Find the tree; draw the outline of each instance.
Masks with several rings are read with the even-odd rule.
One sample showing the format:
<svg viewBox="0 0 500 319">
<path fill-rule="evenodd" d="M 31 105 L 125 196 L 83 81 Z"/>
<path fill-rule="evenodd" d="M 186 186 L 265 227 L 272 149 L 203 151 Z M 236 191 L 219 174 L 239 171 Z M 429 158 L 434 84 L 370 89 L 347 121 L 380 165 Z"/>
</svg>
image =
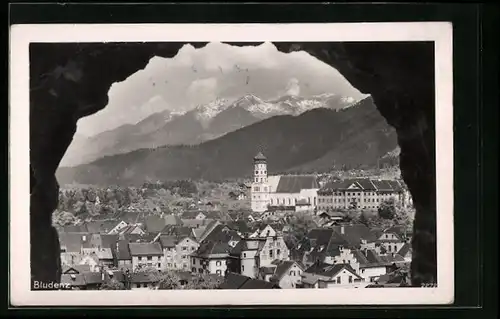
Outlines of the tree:
<svg viewBox="0 0 500 319">
<path fill-rule="evenodd" d="M 388 220 L 393 220 L 396 216 L 396 212 L 395 201 L 393 198 L 389 198 L 381 203 L 378 210 L 378 213 L 381 218 Z"/>
<path fill-rule="evenodd" d="M 73 224 L 76 220 L 76 218 L 72 213 L 64 211 L 55 211 L 53 215 L 53 221 L 54 225 L 62 226 L 69 225 Z"/>
<path fill-rule="evenodd" d="M 126 290 L 126 289 L 125 285 L 121 282 L 120 282 L 115 279 L 112 279 L 104 283 L 100 286 L 100 290 Z"/>
<path fill-rule="evenodd" d="M 214 277 L 207 274 L 197 274 L 192 277 L 192 278 L 188 283 L 185 288 L 186 289 L 198 290 L 205 289 L 215 289 L 219 288 L 220 284 L 222 283 L 222 279 L 214 278 Z"/>
</svg>

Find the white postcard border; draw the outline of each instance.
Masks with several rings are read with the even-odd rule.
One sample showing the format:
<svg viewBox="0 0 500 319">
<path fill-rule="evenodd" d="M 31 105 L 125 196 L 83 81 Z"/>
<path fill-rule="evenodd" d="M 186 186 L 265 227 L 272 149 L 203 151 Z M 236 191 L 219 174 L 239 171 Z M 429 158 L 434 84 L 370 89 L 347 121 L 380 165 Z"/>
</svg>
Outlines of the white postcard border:
<svg viewBox="0 0 500 319">
<path fill-rule="evenodd" d="M 10 284 L 11 304 L 17 306 L 106 306 L 177 305 L 182 306 L 207 305 L 340 305 L 451 304 L 454 299 L 453 175 L 453 114 L 452 25 L 448 22 L 412 22 L 408 23 L 346 23 L 312 24 L 132 24 L 73 24 L 15 25 L 11 27 L 10 42 L 10 139 L 9 143 L 10 191 Z M 192 42 L 196 41 L 253 42 L 273 41 L 278 42 L 324 42 L 435 41 L 436 117 L 437 226 L 437 244 L 438 288 L 321 289 L 259 290 L 223 290 L 119 291 L 30 291 L 30 267 L 29 212 L 29 126 L 29 42 Z"/>
</svg>

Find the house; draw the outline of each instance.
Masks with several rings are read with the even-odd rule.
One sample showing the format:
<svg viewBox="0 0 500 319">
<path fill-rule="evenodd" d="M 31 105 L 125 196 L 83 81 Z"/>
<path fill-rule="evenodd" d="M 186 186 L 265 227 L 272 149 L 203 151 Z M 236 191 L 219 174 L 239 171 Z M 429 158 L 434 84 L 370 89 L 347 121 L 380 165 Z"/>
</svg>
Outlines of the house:
<svg viewBox="0 0 500 319">
<path fill-rule="evenodd" d="M 332 264 L 339 263 L 348 263 L 355 271 L 359 275 L 367 282 L 373 282 L 377 281 L 379 277 L 386 274 L 389 268 L 398 263 L 405 262 L 402 257 L 395 255 L 379 255 L 375 249 L 352 249 L 341 247 L 339 255 L 333 257 L 333 261 Z"/>
<path fill-rule="evenodd" d="M 305 270 L 304 266 L 299 263 L 295 261 L 287 260 L 274 260 L 269 266 L 263 267 L 261 269 L 262 274 L 260 278 L 266 281 L 273 282 L 278 284 L 280 288 L 284 289 L 288 289 L 295 288 L 301 285 L 302 274 Z"/>
<path fill-rule="evenodd" d="M 291 254 L 293 259 L 300 262 L 308 267 L 317 262 L 327 262 L 335 256 L 337 256 L 340 252 L 340 247 L 348 247 L 349 244 L 346 238 L 332 228 L 317 228 L 311 230 L 302 241 L 301 241 L 292 249 Z"/>
<path fill-rule="evenodd" d="M 204 212 L 196 210 L 192 210 L 190 211 L 186 211 L 181 214 L 180 218 L 183 219 L 197 219 L 202 220 L 206 218 L 206 216 Z"/>
<path fill-rule="evenodd" d="M 239 191 L 230 191 L 228 195 L 230 199 L 234 200 L 238 200 L 240 201 L 248 199 L 245 191 L 241 191 L 237 190 Z"/>
<path fill-rule="evenodd" d="M 90 272 L 99 272 L 100 270 L 100 266 L 99 259 L 95 253 L 91 253 L 83 256 L 79 263 L 81 265 L 88 265 L 90 268 Z"/>
<path fill-rule="evenodd" d="M 70 267 L 66 269 L 62 272 L 61 279 L 61 284 L 70 286 L 72 290 L 85 290 L 87 285 L 84 274 L 85 272 L 77 269 L 74 267 Z M 87 272 L 90 272 L 90 268 L 89 271 Z"/>
<path fill-rule="evenodd" d="M 331 228 L 343 237 L 347 241 L 349 246 L 353 247 L 374 249 L 377 242 L 377 237 L 375 233 L 369 228 L 365 225 L 360 223 L 361 224 L 347 224 L 335 225 L 331 227 Z"/>
<path fill-rule="evenodd" d="M 357 179 L 349 179 L 332 181 L 323 186 L 318 192 L 318 207 L 320 210 L 335 209 L 347 209 L 352 207 L 362 209 L 373 210 L 377 210 L 382 202 L 390 198 L 406 207 L 408 203 L 408 192 L 404 190 L 406 188 L 401 182 L 394 180 L 386 180 L 362 178 Z"/>
<path fill-rule="evenodd" d="M 294 207 L 296 212 L 302 212 L 313 211 L 315 208 L 312 203 L 304 198 L 302 198 L 295 202 L 295 207 Z"/>
<path fill-rule="evenodd" d="M 133 270 L 132 263 L 132 259 L 129 248 L 129 242 L 126 240 L 120 240 L 116 242 L 115 247 L 113 250 L 114 264 L 118 269 L 128 270 Z"/>
<path fill-rule="evenodd" d="M 302 286 L 305 288 L 324 288 L 328 289 L 335 288 L 363 288 L 368 284 L 364 282 L 362 277 L 359 276 L 349 264 L 333 264 L 333 265 L 320 262 L 316 262 L 308 268 L 305 271 L 302 276 Z"/>
<path fill-rule="evenodd" d="M 200 234 L 198 239 L 197 237 L 198 242 L 201 242 L 205 240 L 207 236 L 211 233 L 220 225 L 222 225 L 222 223 L 220 221 L 214 220 L 210 222 L 205 226 L 205 230 L 201 235 Z"/>
<path fill-rule="evenodd" d="M 96 254 L 98 258 L 99 262 L 99 263 L 104 269 L 108 269 L 113 267 L 114 265 L 114 259 L 113 255 L 112 250 L 111 248 L 101 248 Z"/>
<path fill-rule="evenodd" d="M 313 207 L 316 207 L 317 201 L 317 192 L 320 188 L 316 176 L 310 175 L 286 175 L 268 176 L 267 169 L 267 159 L 262 153 L 258 153 L 254 158 L 254 171 L 253 182 L 251 188 L 251 207 L 253 212 L 263 212 L 267 210 L 268 206 L 295 206 L 299 200 L 304 199 Z"/>
<path fill-rule="evenodd" d="M 239 235 L 243 237 L 251 235 L 253 232 L 252 233 L 252 228 L 249 227 L 247 222 L 244 220 L 235 220 L 237 221 L 228 222 L 227 225 L 229 227 L 232 229 L 233 229 L 238 232 Z"/>
<path fill-rule="evenodd" d="M 412 235 L 412 229 L 407 227 L 403 225 L 397 225 L 384 230 L 384 232 L 388 233 L 392 233 L 396 235 L 404 241 L 408 243 L 412 242 L 411 241 Z"/>
<path fill-rule="evenodd" d="M 234 230 L 223 224 L 217 223 L 216 226 L 211 229 L 207 234 L 203 236 L 205 241 L 209 241 L 227 243 L 233 248 L 241 238 L 237 231 Z"/>
<path fill-rule="evenodd" d="M 198 228 L 203 227 L 209 224 L 214 219 L 203 218 L 205 219 L 182 219 L 182 225 L 186 227 L 193 228 Z"/>
<path fill-rule="evenodd" d="M 140 225 L 136 224 L 131 224 L 119 230 L 118 233 L 120 235 L 126 235 L 130 234 L 135 235 L 145 235 L 146 233 L 141 227 Z"/>
<path fill-rule="evenodd" d="M 155 289 L 158 285 L 156 278 L 149 273 L 147 272 L 132 272 L 134 273 L 130 273 L 130 286 L 131 290 L 151 290 Z"/>
<path fill-rule="evenodd" d="M 333 222 L 341 222 L 345 219 L 345 215 L 342 213 L 338 211 L 324 211 L 320 213 L 319 212 L 318 217 L 320 217 L 321 224 L 325 224 Z"/>
<path fill-rule="evenodd" d="M 162 263 L 163 251 L 160 243 L 155 243 L 128 243 L 131 259 L 132 257 L 132 269 L 134 270 L 139 269 L 143 267 L 151 267 L 158 270 L 162 269 L 161 261 Z"/>
<path fill-rule="evenodd" d="M 176 215 L 172 214 L 167 214 L 169 215 L 164 215 L 164 220 L 165 226 L 174 225 L 182 225 L 182 221 L 180 217 Z"/>
<path fill-rule="evenodd" d="M 208 201 L 202 205 L 205 210 L 210 211 L 215 211 L 220 209 L 221 207 L 221 203 L 219 201 L 211 200 L 213 201 Z"/>
<path fill-rule="evenodd" d="M 376 243 L 377 243 L 379 247 L 383 247 L 385 249 L 382 251 L 389 253 L 389 254 L 398 252 L 406 243 L 405 239 L 401 236 L 399 232 L 395 231 L 393 227 L 392 229 L 386 230 L 378 236 Z"/>
<path fill-rule="evenodd" d="M 397 255 L 401 256 L 404 260 L 406 262 L 411 262 L 412 260 L 412 248 L 410 244 L 409 243 L 405 243 L 397 253 Z"/>
<path fill-rule="evenodd" d="M 79 264 L 83 255 L 82 246 L 83 248 L 83 242 L 87 240 L 91 235 L 88 233 L 60 233 L 59 236 L 60 247 L 61 255 L 60 253 L 61 261 L 62 265 L 72 265 Z"/>
<path fill-rule="evenodd" d="M 157 233 L 161 231 L 166 225 L 166 221 L 165 217 L 161 218 L 163 217 L 156 215 L 152 215 L 147 217 L 146 218 L 144 223 L 145 225 L 145 230 L 148 232 L 153 233 Z"/>
<path fill-rule="evenodd" d="M 228 272 L 225 276 L 223 281 L 219 288 L 220 289 L 277 289 L 281 289 L 276 283 L 252 278 L 235 273 Z"/>
<path fill-rule="evenodd" d="M 191 270 L 193 273 L 208 274 L 215 274 L 221 276 L 226 272 L 232 248 L 227 242 L 215 241 L 203 241 L 197 250 L 191 254 Z"/>
<path fill-rule="evenodd" d="M 290 260 L 290 252 L 282 236 L 268 236 L 266 231 L 263 236 L 251 238 L 244 238 L 239 241 L 231 252 L 230 254 L 233 258 L 230 266 L 230 270 L 252 278 L 257 278 L 260 267 L 272 266 L 272 262 L 275 260 Z"/>
<path fill-rule="evenodd" d="M 197 250 L 199 246 L 198 242 L 190 236 L 184 236 L 160 235 L 157 241 L 160 243 L 163 250 L 163 261 L 162 259 L 163 270 L 181 270 L 188 271 L 191 269 L 190 264 L 190 254 Z"/>
</svg>

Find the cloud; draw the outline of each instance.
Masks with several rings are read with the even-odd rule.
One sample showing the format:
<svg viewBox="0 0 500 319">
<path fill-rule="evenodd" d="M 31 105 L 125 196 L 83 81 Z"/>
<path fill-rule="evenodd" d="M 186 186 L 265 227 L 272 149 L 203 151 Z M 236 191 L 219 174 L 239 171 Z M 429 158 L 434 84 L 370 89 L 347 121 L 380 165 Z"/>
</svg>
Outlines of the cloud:
<svg viewBox="0 0 500 319">
<path fill-rule="evenodd" d="M 286 92 L 295 95 L 308 95 L 326 93 L 333 93 L 358 99 L 362 96 L 358 90 L 352 87 L 338 71 L 304 52 L 281 53 L 271 42 L 256 46 L 240 47 L 222 43 L 214 42 L 196 50 L 192 45 L 186 45 L 180 49 L 177 55 L 172 58 L 153 57 L 145 69 L 135 73 L 124 81 L 113 85 L 108 93 L 109 102 L 106 108 L 100 112 L 80 120 L 78 130 L 81 134 L 92 135 L 128 123 L 134 123 L 151 114 L 168 108 L 173 111 L 185 112 L 198 104 L 208 103 L 217 97 L 226 98 L 236 98 L 247 93 L 252 93 L 264 99 L 274 98 Z"/>
<path fill-rule="evenodd" d="M 298 96 L 300 93 L 300 89 L 299 80 L 295 78 L 293 78 L 289 80 L 286 90 L 286 94 L 289 95 L 294 96 Z"/>
<path fill-rule="evenodd" d="M 193 81 L 190 85 L 186 91 L 186 95 L 191 102 L 192 106 L 194 106 L 214 100 L 217 98 L 216 91 L 217 93 L 217 79 L 213 77 L 209 78 L 203 79 Z"/>
</svg>

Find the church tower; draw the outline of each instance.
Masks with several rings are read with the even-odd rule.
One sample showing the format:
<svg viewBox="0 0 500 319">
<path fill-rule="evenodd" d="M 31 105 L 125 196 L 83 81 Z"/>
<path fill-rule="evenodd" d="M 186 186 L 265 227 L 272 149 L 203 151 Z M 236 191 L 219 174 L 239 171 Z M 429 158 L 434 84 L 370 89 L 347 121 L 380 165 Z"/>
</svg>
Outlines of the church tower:
<svg viewBox="0 0 500 319">
<path fill-rule="evenodd" d="M 251 205 L 252 211 L 257 212 L 262 212 L 266 211 L 269 204 L 269 191 L 270 191 L 268 183 L 267 174 L 267 160 L 265 156 L 260 152 L 254 158 L 254 176 L 252 184 L 251 193 Z"/>
</svg>

